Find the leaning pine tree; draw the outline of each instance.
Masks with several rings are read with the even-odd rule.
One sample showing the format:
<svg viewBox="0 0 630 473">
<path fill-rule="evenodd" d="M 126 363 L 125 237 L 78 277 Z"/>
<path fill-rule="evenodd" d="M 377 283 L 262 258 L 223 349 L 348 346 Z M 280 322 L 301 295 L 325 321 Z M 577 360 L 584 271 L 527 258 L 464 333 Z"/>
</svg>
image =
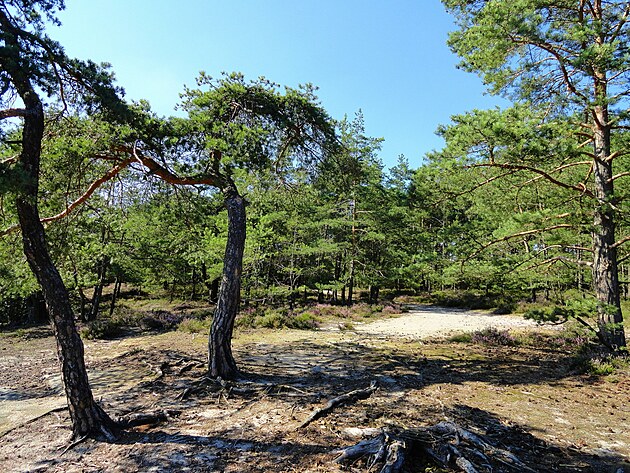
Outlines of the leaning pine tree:
<svg viewBox="0 0 630 473">
<path fill-rule="evenodd" d="M 462 59 L 461 67 L 479 73 L 494 93 L 503 93 L 514 100 L 545 108 L 547 119 L 560 117 L 572 123 L 571 136 L 582 138 L 591 150 L 581 152 L 591 162 L 588 177 L 595 203 L 592 213 L 593 286 L 598 305 L 598 326 L 605 344 L 616 350 L 626 347 L 620 301 L 617 250 L 628 238 L 615 239 L 619 195 L 615 195 L 615 180 L 628 176 L 627 172 L 613 173 L 614 163 L 629 152 L 626 147 L 613 148 L 614 139 L 627 128 L 627 112 L 630 93 L 630 57 L 628 53 L 630 2 L 594 0 L 442 0 L 446 7 L 455 16 L 459 29 L 451 34 L 449 45 Z"/>
<path fill-rule="evenodd" d="M 2 137 L 14 127 L 15 120 L 21 120 L 18 140 L 12 139 L 1 144 L 6 152 L 10 146 L 14 154 L 0 163 L 0 174 L 4 177 L 3 188 L 11 190 L 15 196 L 15 203 L 26 259 L 41 288 L 57 342 L 57 350 L 75 438 L 104 436 L 110 438 L 115 424 L 95 401 L 90 388 L 84 361 L 83 345 L 76 328 L 67 289 L 48 251 L 46 236 L 38 211 L 38 197 L 42 143 L 46 125 L 44 100 L 52 102 L 57 110 L 67 110 L 71 102 L 84 108 L 99 108 L 106 103 L 115 106 L 121 105 L 117 91 L 112 85 L 111 76 L 98 65 L 67 59 L 62 47 L 44 34 L 44 19 L 55 22 L 55 13 L 64 7 L 63 0 L 32 1 L 22 0 L 1 0 L 0 5 L 0 118 Z"/>
<path fill-rule="evenodd" d="M 202 74 L 197 82 L 206 89 L 186 89 L 182 108 L 188 112 L 188 118 L 174 118 L 161 129 L 161 141 L 145 134 L 132 145 L 118 146 L 120 162 L 130 156 L 143 164 L 149 174 L 174 185 L 193 185 L 221 192 L 228 215 L 228 232 L 218 299 L 209 336 L 208 351 L 208 370 L 210 376 L 229 379 L 238 376 L 238 369 L 232 353 L 231 344 L 233 330 L 240 303 L 241 277 L 246 235 L 246 201 L 239 187 L 239 172 L 264 171 L 274 174 L 281 182 L 284 171 L 296 166 L 314 167 L 324 158 L 337 150 L 338 146 L 334 123 L 317 102 L 313 87 L 309 85 L 297 89 L 287 88 L 281 93 L 278 85 L 263 78 L 248 83 L 242 75 L 235 73 L 216 80 Z"/>
</svg>

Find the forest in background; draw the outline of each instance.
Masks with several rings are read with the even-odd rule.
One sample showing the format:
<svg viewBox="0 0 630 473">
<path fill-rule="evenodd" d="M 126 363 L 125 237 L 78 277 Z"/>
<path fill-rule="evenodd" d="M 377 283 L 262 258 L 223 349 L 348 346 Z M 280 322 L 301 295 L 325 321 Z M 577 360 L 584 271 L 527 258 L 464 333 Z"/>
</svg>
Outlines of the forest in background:
<svg viewBox="0 0 630 473">
<path fill-rule="evenodd" d="M 280 174 L 274 169 L 237 170 L 234 177 L 247 202 L 247 239 L 243 262 L 242 305 L 326 302 L 349 305 L 358 300 L 375 303 L 383 296 L 420 295 L 439 303 L 513 311 L 519 301 L 564 304 L 592 300 L 592 274 L 590 264 L 591 200 L 532 176 L 530 169 L 507 170 L 475 165 L 477 157 L 458 153 L 459 139 L 478 139 L 465 124 L 442 128 L 448 147 L 429 156 L 421 167 L 413 169 L 402 155 L 397 166 L 385 170 L 378 156 L 379 139 L 365 136 L 363 119 L 359 111 L 353 119 L 345 118 L 337 124 L 343 151 L 336 158 L 307 167 L 292 164 Z M 51 251 L 72 295 L 77 312 L 85 322 L 97 318 L 97 308 L 108 314 L 112 299 L 101 303 L 103 286 L 118 292 L 121 286 L 168 299 L 217 301 L 227 233 L 227 217 L 221 192 L 210 188 L 173 186 L 138 169 L 127 168 L 101 184 L 87 201 L 47 227 Z M 94 183 L 107 174 L 110 168 L 92 148 L 105 132 L 82 118 L 58 118 L 43 148 L 40 210 L 44 217 L 60 215 Z M 3 323 L 15 323 L 34 316 L 41 297 L 38 286 L 21 253 L 20 232 L 11 232 L 0 239 L 0 277 Z M 491 131 L 495 139 L 545 149 L 543 140 L 555 139 L 554 151 L 579 146 L 579 142 L 535 129 L 535 116 L 528 131 L 518 111 L 487 111 L 474 118 L 477 129 Z M 628 294 L 628 256 L 620 254 L 621 291 L 625 300 Z M 3 200 L 3 226 L 9 228 L 17 222 L 7 193 Z M 580 181 L 584 169 L 562 169 L 562 179 Z M 628 234 L 627 211 L 620 207 L 618 226 L 620 235 Z M 565 155 L 556 152 L 557 162 L 549 162 L 545 154 L 538 159 L 549 169 L 563 165 Z M 623 180 L 616 192 L 627 196 Z"/>
</svg>

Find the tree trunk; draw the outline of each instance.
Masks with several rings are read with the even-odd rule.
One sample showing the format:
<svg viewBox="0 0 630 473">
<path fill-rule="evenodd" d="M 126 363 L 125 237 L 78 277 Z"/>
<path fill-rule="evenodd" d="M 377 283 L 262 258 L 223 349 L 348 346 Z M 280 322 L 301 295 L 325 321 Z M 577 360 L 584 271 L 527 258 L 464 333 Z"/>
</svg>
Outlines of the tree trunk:
<svg viewBox="0 0 630 473">
<path fill-rule="evenodd" d="M 30 324 L 36 324 L 44 322 L 49 319 L 44 300 L 41 292 L 37 291 L 26 298 L 25 301 L 27 317 L 27 322 Z"/>
<path fill-rule="evenodd" d="M 218 297 L 221 279 L 220 278 L 216 278 L 212 281 L 210 291 L 210 301 L 212 302 L 216 302 L 218 301 Z"/>
<path fill-rule="evenodd" d="M 110 308 L 109 313 L 110 319 L 114 313 L 116 301 L 120 291 L 120 285 L 121 283 L 118 277 L 116 277 L 114 284 L 113 290 L 111 296 Z"/>
<path fill-rule="evenodd" d="M 88 316 L 88 320 L 97 320 L 100 309 L 100 304 L 102 296 L 102 292 L 104 284 L 104 276 L 105 272 L 104 268 L 104 264 L 102 261 L 99 266 L 98 275 L 98 280 L 97 284 L 94 289 L 92 297 L 91 306 L 90 312 Z"/>
<path fill-rule="evenodd" d="M 351 251 L 349 265 L 348 297 L 347 302 L 348 306 L 352 306 L 353 304 L 354 283 L 355 273 L 355 257 L 357 253 L 356 244 L 356 201 L 353 195 L 352 204 L 352 215 L 351 238 L 351 242 L 352 246 Z"/>
<path fill-rule="evenodd" d="M 89 320 L 89 313 L 86 307 L 89 300 L 87 297 L 84 293 L 81 287 L 77 287 L 80 299 L 80 319 L 84 322 L 88 322 Z"/>
<path fill-rule="evenodd" d="M 225 253 L 222 277 L 217 304 L 210 332 L 209 341 L 208 368 L 210 377 L 220 377 L 224 379 L 233 379 L 239 374 L 231 349 L 231 341 L 235 319 L 239 308 L 242 265 L 246 234 L 246 218 L 245 201 L 239 194 L 235 184 L 231 183 L 224 191 L 224 200 L 228 213 L 228 234 Z"/>
<path fill-rule="evenodd" d="M 614 195 L 612 163 L 607 159 L 610 154 L 610 132 L 606 107 L 596 105 L 594 115 L 594 146 L 595 150 L 594 171 L 594 188 L 597 204 L 594 214 L 593 247 L 594 252 L 593 269 L 593 281 L 596 298 L 598 302 L 598 325 L 603 339 L 608 346 L 615 351 L 626 346 L 622 313 L 620 303 L 620 289 L 618 276 L 617 255 L 615 244 L 615 226 L 613 204 Z"/>
<path fill-rule="evenodd" d="M 85 367 L 83 345 L 76 328 L 67 290 L 48 252 L 43 225 L 41 224 L 37 206 L 41 144 L 44 128 L 44 118 L 42 104 L 27 78 L 21 76 L 23 71 L 9 71 L 28 112 L 24 122 L 20 163 L 28 181 L 22 187 L 16 201 L 17 212 L 22 233 L 23 246 L 26 259 L 40 286 L 52 324 L 57 343 L 58 357 L 60 361 L 69 411 L 73 426 L 73 437 L 78 438 L 88 435 L 112 437 L 109 429 L 113 426 L 113 422 L 94 400 L 91 392 Z"/>
</svg>

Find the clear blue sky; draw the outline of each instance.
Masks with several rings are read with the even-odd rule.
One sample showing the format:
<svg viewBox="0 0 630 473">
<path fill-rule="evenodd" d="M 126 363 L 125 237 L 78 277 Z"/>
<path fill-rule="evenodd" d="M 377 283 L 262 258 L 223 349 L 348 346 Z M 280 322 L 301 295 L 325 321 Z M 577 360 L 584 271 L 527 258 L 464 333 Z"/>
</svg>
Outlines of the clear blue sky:
<svg viewBox="0 0 630 473">
<path fill-rule="evenodd" d="M 66 0 L 66 9 L 60 16 L 62 27 L 49 29 L 50 36 L 61 42 L 70 56 L 111 63 L 118 80 L 130 99 L 147 99 L 159 115 L 171 115 L 184 85 L 195 86 L 195 78 L 201 69 L 216 77 L 223 71 L 239 71 L 252 79 L 262 75 L 283 85 L 295 86 L 308 81 L 318 86 L 321 103 L 333 117 L 353 116 L 357 110 L 363 109 L 368 135 L 385 139 L 380 157 L 387 166 L 395 165 L 398 154 L 405 154 L 413 167 L 419 167 L 426 152 L 441 148 L 443 142 L 434 134 L 437 126 L 448 122 L 451 115 L 475 108 L 489 108 L 501 103 L 499 99 L 484 95 L 484 87 L 477 76 L 456 69 L 457 58 L 446 47 L 447 33 L 455 28 L 438 0 L 95 0 Z"/>
</svg>

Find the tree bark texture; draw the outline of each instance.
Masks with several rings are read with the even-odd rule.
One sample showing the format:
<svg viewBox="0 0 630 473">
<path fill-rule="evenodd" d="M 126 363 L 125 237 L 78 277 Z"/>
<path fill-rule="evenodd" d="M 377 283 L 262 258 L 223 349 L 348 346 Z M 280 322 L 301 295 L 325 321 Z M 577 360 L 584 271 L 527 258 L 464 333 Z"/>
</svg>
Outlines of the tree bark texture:
<svg viewBox="0 0 630 473">
<path fill-rule="evenodd" d="M 208 368 L 210 377 L 220 377 L 224 379 L 234 379 L 238 374 L 238 370 L 232 353 L 231 342 L 235 320 L 239 308 L 243 254 L 245 245 L 246 231 L 246 202 L 233 184 L 224 189 L 224 201 L 228 214 L 228 234 L 224 259 L 222 278 L 216 307 L 209 337 Z"/>
<path fill-rule="evenodd" d="M 613 172 L 610 157 L 610 126 L 608 120 L 608 112 L 606 106 L 596 106 L 593 113 L 594 123 L 593 127 L 594 137 L 594 193 L 597 200 L 594 214 L 593 241 L 594 258 L 593 263 L 593 281 L 596 298 L 598 302 L 598 323 L 600 332 L 604 341 L 611 349 L 616 350 L 626 346 L 621 307 L 620 302 L 620 293 L 615 235 Z M 596 82 L 596 95 L 605 97 L 606 92 L 604 83 Z"/>
<path fill-rule="evenodd" d="M 17 212 L 21 229 L 24 251 L 28 264 L 41 287 L 43 296 L 57 343 L 57 351 L 62 370 L 62 376 L 75 438 L 104 435 L 111 437 L 109 429 L 114 424 L 104 411 L 94 401 L 85 367 L 83 345 L 76 328 L 67 290 L 48 252 L 43 225 L 40 221 L 37 202 L 38 198 L 40 158 L 44 127 L 44 114 L 42 104 L 24 71 L 19 66 L 9 72 L 27 111 L 24 121 L 22 139 L 22 150 L 18 160 L 27 179 L 22 187 L 16 200 Z"/>
</svg>

